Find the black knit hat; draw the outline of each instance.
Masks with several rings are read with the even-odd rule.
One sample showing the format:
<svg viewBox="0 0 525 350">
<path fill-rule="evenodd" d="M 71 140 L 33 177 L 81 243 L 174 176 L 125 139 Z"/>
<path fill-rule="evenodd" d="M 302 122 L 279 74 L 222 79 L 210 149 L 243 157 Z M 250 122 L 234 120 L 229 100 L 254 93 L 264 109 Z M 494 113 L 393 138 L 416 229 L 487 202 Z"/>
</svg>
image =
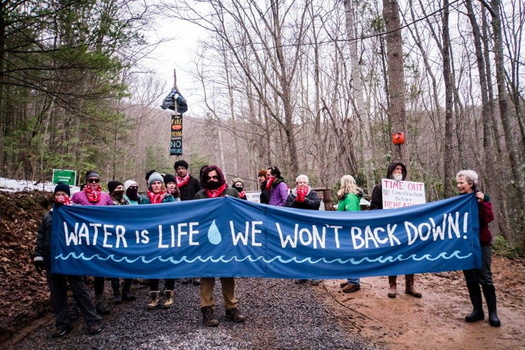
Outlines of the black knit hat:
<svg viewBox="0 0 525 350">
<path fill-rule="evenodd" d="M 150 176 L 155 172 L 157 171 L 153 169 L 149 171 L 145 174 L 145 180 L 148 181 Z"/>
<path fill-rule="evenodd" d="M 121 185 L 123 186 L 123 185 L 120 181 L 114 180 L 109 182 L 108 183 L 108 190 L 111 194 L 112 191 L 113 193 L 116 188 L 117 187 Z"/>
<path fill-rule="evenodd" d="M 58 182 L 54 190 L 54 194 L 55 194 L 60 191 L 63 192 L 65 192 L 69 197 L 70 195 L 70 189 L 69 185 L 66 184 L 62 182 Z"/>
<path fill-rule="evenodd" d="M 179 166 L 185 167 L 183 168 L 188 169 L 189 165 L 185 160 L 179 160 L 174 163 L 174 167 L 175 171 Z"/>
<path fill-rule="evenodd" d="M 164 182 L 166 185 L 170 182 L 176 183 L 176 180 L 174 175 L 170 174 L 166 174 L 165 176 L 164 174 Z"/>
</svg>

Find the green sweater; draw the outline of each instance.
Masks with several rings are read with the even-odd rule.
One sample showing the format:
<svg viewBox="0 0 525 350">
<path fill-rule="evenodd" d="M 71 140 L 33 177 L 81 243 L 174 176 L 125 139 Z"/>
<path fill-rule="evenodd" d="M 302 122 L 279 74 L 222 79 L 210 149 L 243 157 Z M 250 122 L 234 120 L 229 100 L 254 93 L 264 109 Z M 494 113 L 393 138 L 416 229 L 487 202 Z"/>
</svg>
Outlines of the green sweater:
<svg viewBox="0 0 525 350">
<path fill-rule="evenodd" d="M 350 193 L 348 193 L 343 200 L 339 201 L 337 209 L 337 211 L 359 211 L 360 209 L 360 200 L 358 196 L 354 194 Z"/>
</svg>

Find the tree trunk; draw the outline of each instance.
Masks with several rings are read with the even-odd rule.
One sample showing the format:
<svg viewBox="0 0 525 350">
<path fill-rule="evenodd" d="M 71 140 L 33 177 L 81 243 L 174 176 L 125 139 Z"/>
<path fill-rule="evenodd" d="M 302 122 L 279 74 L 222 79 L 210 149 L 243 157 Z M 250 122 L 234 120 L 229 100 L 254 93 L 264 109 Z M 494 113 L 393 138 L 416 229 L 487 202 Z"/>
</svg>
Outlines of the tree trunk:
<svg viewBox="0 0 525 350">
<path fill-rule="evenodd" d="M 392 133 L 403 132 L 406 139 L 411 139 L 406 133 L 405 91 L 403 64 L 403 57 L 401 28 L 399 12 L 399 5 L 397 0 L 383 0 L 383 16 L 385 21 L 386 31 L 387 50 L 388 84 L 389 106 L 388 113 L 390 116 Z M 396 159 L 407 163 L 408 155 L 404 143 L 400 145 L 394 145 L 393 155 Z"/>
</svg>

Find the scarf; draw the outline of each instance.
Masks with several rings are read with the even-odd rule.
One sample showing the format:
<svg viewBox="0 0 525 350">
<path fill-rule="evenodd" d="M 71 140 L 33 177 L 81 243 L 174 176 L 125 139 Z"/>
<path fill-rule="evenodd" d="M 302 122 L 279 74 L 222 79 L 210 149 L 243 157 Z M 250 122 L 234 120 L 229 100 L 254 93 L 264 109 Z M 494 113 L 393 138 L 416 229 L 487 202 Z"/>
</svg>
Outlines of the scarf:
<svg viewBox="0 0 525 350">
<path fill-rule="evenodd" d="M 62 205 L 72 205 L 73 203 L 68 195 L 63 195 L 65 196 L 60 196 L 59 198 L 55 199 L 55 205 L 56 207 L 60 207 Z"/>
<path fill-rule="evenodd" d="M 267 180 L 266 185 L 266 190 L 267 190 L 271 189 L 272 185 L 276 179 L 276 177 L 271 177 Z"/>
<path fill-rule="evenodd" d="M 156 194 L 151 191 L 148 190 L 147 194 L 151 204 L 155 204 L 162 203 L 162 202 L 166 195 L 166 192 L 160 192 Z"/>
<path fill-rule="evenodd" d="M 227 184 L 225 183 L 216 189 L 204 189 L 205 192 L 209 199 L 210 198 L 214 198 L 218 197 L 226 190 L 227 186 Z"/>
<path fill-rule="evenodd" d="M 245 198 L 246 196 L 245 192 L 243 191 L 245 190 L 239 192 L 239 197 L 241 198 Z"/>
<path fill-rule="evenodd" d="M 87 198 L 89 202 L 95 203 L 99 201 L 100 199 L 101 192 L 101 188 L 100 184 L 96 184 L 93 186 L 89 185 L 85 186 L 84 190 Z"/>
<path fill-rule="evenodd" d="M 178 176 L 176 177 L 177 185 L 179 188 L 184 186 L 188 184 L 190 177 L 187 173 L 185 177 L 180 177 Z"/>
</svg>

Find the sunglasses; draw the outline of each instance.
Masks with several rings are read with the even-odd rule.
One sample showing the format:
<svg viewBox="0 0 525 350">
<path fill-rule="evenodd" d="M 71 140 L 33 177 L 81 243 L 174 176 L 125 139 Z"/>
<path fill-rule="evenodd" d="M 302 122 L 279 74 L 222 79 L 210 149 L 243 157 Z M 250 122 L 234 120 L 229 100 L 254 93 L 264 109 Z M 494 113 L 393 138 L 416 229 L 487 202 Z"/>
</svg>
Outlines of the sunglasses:
<svg viewBox="0 0 525 350">
<path fill-rule="evenodd" d="M 96 178 L 91 178 L 90 180 L 89 178 L 87 182 L 90 183 L 99 183 L 100 181 L 100 179 Z"/>
</svg>

